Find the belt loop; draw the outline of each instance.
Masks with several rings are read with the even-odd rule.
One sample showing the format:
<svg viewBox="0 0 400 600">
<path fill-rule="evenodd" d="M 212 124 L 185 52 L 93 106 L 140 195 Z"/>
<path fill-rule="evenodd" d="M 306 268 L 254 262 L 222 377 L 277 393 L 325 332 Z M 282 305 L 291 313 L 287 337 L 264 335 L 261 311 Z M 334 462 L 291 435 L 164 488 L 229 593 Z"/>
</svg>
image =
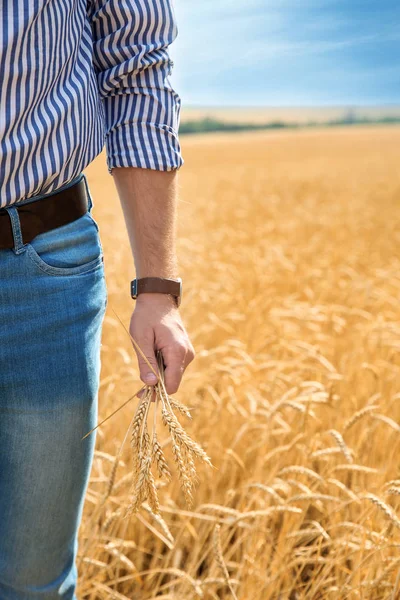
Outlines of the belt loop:
<svg viewBox="0 0 400 600">
<path fill-rule="evenodd" d="M 14 252 L 17 254 L 24 252 L 26 248 L 24 246 L 19 216 L 18 211 L 16 207 L 10 206 L 12 207 L 4 207 L 8 213 L 11 221 L 12 228 L 14 241 Z"/>
<path fill-rule="evenodd" d="M 83 172 L 82 177 L 84 181 L 87 195 L 88 203 L 88 211 L 91 212 L 93 206 L 93 202 L 89 187 L 86 176 Z"/>
</svg>

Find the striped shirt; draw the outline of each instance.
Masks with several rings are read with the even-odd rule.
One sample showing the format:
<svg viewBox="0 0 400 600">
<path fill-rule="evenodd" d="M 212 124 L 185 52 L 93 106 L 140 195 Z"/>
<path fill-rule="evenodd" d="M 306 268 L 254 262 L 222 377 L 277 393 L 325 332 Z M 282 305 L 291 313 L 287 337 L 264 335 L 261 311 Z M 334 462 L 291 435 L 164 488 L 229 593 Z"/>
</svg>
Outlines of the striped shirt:
<svg viewBox="0 0 400 600">
<path fill-rule="evenodd" d="M 48 194 L 73 180 L 105 147 L 108 173 L 114 168 L 131 166 L 166 171 L 178 169 L 183 163 L 178 134 L 181 100 L 169 81 L 173 65 L 167 47 L 178 35 L 172 0 L 0 0 L 0 208 L 37 195 Z"/>
</svg>

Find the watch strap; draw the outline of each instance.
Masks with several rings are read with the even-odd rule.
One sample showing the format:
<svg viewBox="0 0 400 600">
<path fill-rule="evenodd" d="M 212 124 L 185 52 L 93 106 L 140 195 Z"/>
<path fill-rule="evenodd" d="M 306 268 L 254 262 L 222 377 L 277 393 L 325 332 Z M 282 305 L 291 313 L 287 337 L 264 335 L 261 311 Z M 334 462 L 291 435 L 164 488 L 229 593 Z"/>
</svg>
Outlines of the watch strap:
<svg viewBox="0 0 400 600">
<path fill-rule="evenodd" d="M 182 279 L 171 279 L 156 277 L 145 277 L 143 278 L 134 279 L 131 283 L 131 297 L 135 299 L 142 293 L 159 293 L 172 295 L 175 299 L 178 307 L 180 304 L 182 293 Z"/>
</svg>

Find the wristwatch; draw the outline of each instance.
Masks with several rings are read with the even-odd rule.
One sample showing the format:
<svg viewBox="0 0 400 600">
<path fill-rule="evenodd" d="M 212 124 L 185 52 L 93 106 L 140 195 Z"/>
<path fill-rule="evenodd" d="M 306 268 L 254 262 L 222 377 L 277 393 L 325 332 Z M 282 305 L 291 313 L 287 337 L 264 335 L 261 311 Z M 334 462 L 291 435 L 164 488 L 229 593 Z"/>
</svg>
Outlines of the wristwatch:
<svg viewBox="0 0 400 600">
<path fill-rule="evenodd" d="M 131 296 L 134 300 L 142 293 L 157 293 L 168 294 L 173 296 L 178 307 L 180 307 L 182 295 L 182 278 L 170 279 L 155 277 L 145 277 L 143 278 L 137 278 L 131 281 Z"/>
</svg>

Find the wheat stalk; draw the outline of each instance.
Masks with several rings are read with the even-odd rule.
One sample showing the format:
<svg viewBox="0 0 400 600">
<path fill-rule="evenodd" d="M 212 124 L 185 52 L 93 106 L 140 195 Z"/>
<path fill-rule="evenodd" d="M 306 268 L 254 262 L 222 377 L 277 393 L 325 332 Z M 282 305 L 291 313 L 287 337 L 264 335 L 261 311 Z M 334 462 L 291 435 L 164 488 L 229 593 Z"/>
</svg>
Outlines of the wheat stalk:
<svg viewBox="0 0 400 600">
<path fill-rule="evenodd" d="M 230 591 L 234 600 L 237 600 L 237 596 L 232 586 L 228 570 L 225 563 L 223 556 L 221 541 L 220 536 L 220 530 L 221 528 L 219 524 L 216 524 L 214 528 L 213 537 L 213 546 L 215 558 L 218 566 L 222 573 L 224 580 Z"/>
<path fill-rule="evenodd" d="M 392 508 L 375 495 L 371 493 L 366 493 L 362 496 L 369 500 L 379 507 L 384 514 L 389 518 L 396 527 L 400 528 L 400 521 Z"/>
<path fill-rule="evenodd" d="M 178 420 L 174 412 L 173 407 L 181 414 L 190 418 L 189 410 L 181 403 L 171 399 L 167 394 L 164 382 L 164 366 L 161 352 L 157 352 L 157 358 L 159 374 L 157 385 L 145 387 L 132 422 L 131 444 L 133 455 L 133 477 L 130 494 L 130 501 L 125 513 L 125 517 L 138 512 L 143 502 L 147 501 L 154 515 L 159 516 L 160 511 L 155 480 L 152 470 L 152 463 L 156 465 L 159 477 L 170 479 L 171 475 L 169 467 L 161 445 L 158 440 L 157 427 L 157 417 L 161 405 L 162 422 L 169 432 L 172 443 L 172 454 L 177 467 L 180 484 L 187 504 L 191 507 L 193 500 L 193 492 L 197 479 L 195 459 L 199 459 L 212 467 L 211 460 L 201 446 L 188 435 Z M 152 397 L 155 392 L 153 424 L 151 434 L 148 429 L 148 419 Z"/>
</svg>

